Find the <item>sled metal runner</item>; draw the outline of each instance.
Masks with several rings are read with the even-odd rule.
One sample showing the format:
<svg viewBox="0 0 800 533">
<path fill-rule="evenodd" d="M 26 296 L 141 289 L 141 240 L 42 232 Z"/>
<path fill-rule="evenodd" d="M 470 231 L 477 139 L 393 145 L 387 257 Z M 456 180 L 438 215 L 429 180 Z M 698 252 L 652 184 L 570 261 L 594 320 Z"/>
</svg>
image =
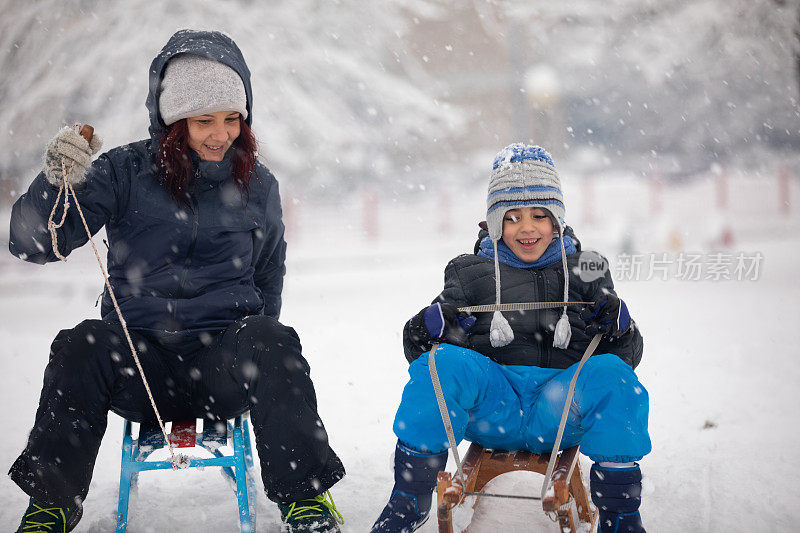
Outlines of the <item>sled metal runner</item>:
<svg viewBox="0 0 800 533">
<path fill-rule="evenodd" d="M 481 492 L 488 482 L 500 474 L 516 471 L 530 471 L 545 474 L 548 466 L 549 454 L 538 455 L 527 451 L 503 451 L 486 449 L 472 442 L 462 465 L 465 480 L 463 484 L 460 478 L 448 472 L 439 472 L 437 480 L 437 512 L 439 533 L 455 533 L 453 527 L 453 510 L 464 503 L 466 496 L 473 494 L 477 496 L 475 503 L 482 497 L 512 497 L 539 500 L 538 497 L 486 494 Z M 579 531 L 578 527 L 582 524 L 590 525 L 589 531 L 594 529 L 598 512 L 590 504 L 588 491 L 582 481 L 578 459 L 579 446 L 575 446 L 560 452 L 546 496 L 541 501 L 542 509 L 550 516 L 555 517 L 562 533 Z"/>
</svg>

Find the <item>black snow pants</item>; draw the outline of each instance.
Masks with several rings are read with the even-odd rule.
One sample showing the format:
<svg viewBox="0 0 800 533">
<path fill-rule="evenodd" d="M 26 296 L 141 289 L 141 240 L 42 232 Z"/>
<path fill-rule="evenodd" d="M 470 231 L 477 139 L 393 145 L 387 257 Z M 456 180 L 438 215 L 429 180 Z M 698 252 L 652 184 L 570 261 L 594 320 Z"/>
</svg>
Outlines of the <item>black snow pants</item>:
<svg viewBox="0 0 800 533">
<path fill-rule="evenodd" d="M 344 467 L 328 443 L 327 433 L 317 412 L 316 397 L 307 362 L 301 354 L 300 340 L 294 330 L 269 317 L 253 315 L 233 324 L 221 332 L 205 338 L 206 344 L 175 346 L 132 331 L 132 337 L 158 409 L 165 421 L 197 417 L 212 421 L 228 419 L 249 410 L 267 496 L 273 501 L 285 503 L 311 497 L 326 490 L 344 476 Z M 134 421 L 156 419 L 120 324 L 99 320 L 87 320 L 70 330 L 61 331 L 53 342 L 35 422 L 26 447 L 10 469 L 9 475 L 27 494 L 44 503 L 67 507 L 85 499 L 102 437 L 106 429 L 108 410 Z"/>
</svg>

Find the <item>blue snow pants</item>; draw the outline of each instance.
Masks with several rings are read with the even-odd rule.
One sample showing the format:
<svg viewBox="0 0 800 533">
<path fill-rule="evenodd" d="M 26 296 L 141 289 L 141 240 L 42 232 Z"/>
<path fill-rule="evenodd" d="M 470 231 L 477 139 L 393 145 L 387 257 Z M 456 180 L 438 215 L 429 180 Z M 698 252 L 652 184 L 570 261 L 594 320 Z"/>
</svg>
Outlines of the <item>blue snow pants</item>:
<svg viewBox="0 0 800 533">
<path fill-rule="evenodd" d="M 527 450 L 537 453 L 552 451 L 570 383 L 578 363 L 566 369 L 554 369 L 517 365 L 501 365 L 475 351 L 442 343 L 436 351 L 436 366 L 457 442 L 466 439 L 492 449 Z M 595 461 L 626 462 L 639 460 L 652 450 L 648 430 L 648 395 L 633 370 L 615 354 L 598 354 L 588 359 L 579 373 L 561 445 L 561 450 L 579 444 L 583 453 Z M 409 366 L 410 380 L 404 389 L 393 427 L 398 439 L 408 447 L 422 452 L 437 453 L 448 449 L 448 442 L 430 377 L 428 361 L 429 353 L 425 353 Z"/>
</svg>

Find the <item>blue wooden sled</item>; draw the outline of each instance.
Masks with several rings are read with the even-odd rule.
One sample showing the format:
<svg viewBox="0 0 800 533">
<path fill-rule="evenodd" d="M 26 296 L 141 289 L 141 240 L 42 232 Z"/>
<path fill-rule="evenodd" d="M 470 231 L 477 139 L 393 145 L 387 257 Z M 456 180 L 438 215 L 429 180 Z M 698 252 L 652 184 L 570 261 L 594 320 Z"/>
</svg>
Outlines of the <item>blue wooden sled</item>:
<svg viewBox="0 0 800 533">
<path fill-rule="evenodd" d="M 256 524 L 256 503 L 255 484 L 252 478 L 253 457 L 248 420 L 239 415 L 226 423 L 205 423 L 202 433 L 196 432 L 196 420 L 173 421 L 170 439 L 174 448 L 202 448 L 213 454 L 211 458 L 187 458 L 181 462 L 181 468 L 216 466 L 221 467 L 224 474 L 233 481 L 238 502 L 241 533 L 254 533 Z M 116 533 L 124 533 L 127 527 L 130 490 L 136 488 L 139 471 L 173 468 L 171 460 L 147 461 L 148 456 L 165 445 L 164 436 L 157 422 L 140 424 L 138 439 L 132 439 L 132 422 L 125 419 L 122 447 L 122 456 Z M 223 446 L 227 446 L 230 439 L 232 443 L 233 455 L 225 455 L 219 450 Z"/>
</svg>

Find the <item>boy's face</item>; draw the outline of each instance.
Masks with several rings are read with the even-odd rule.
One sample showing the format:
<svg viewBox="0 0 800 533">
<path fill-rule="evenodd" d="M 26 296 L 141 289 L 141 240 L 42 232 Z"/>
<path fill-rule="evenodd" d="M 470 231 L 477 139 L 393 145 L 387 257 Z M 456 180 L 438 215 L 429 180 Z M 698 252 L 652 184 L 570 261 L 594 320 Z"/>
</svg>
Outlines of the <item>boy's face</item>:
<svg viewBox="0 0 800 533">
<path fill-rule="evenodd" d="M 502 239 L 517 257 L 525 262 L 533 262 L 539 259 L 553 240 L 554 224 L 544 209 L 530 207 L 523 207 L 510 210 L 504 214 Z"/>
</svg>

